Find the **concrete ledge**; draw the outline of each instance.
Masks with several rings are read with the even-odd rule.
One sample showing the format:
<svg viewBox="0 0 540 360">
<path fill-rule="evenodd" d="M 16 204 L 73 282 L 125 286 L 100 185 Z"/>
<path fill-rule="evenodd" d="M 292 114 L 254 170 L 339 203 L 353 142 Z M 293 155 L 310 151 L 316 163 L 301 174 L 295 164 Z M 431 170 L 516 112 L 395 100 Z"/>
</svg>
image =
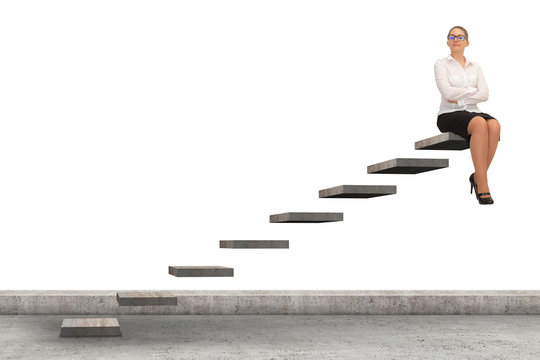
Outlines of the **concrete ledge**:
<svg viewBox="0 0 540 360">
<path fill-rule="evenodd" d="M 318 291 L 295 290 L 282 291 L 224 290 L 188 291 L 168 290 L 178 298 L 178 306 L 166 306 L 120 307 L 116 298 L 117 291 L 0 291 L 0 315 L 50 315 L 54 314 L 77 315 L 133 314 L 174 315 L 343 315 L 535 315 L 540 315 L 540 291 L 497 290 L 493 291 L 372 291 L 365 290 L 349 291 Z"/>
</svg>

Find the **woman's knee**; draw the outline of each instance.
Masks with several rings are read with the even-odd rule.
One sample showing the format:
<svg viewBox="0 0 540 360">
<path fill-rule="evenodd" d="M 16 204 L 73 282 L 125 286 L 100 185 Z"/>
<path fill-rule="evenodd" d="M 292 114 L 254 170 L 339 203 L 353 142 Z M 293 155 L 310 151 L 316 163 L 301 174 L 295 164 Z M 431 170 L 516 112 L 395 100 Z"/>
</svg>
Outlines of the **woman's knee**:
<svg viewBox="0 0 540 360">
<path fill-rule="evenodd" d="M 501 130 L 501 126 L 497 119 L 488 119 L 487 122 L 488 130 L 489 134 L 498 135 L 496 136 L 500 135 Z"/>
<path fill-rule="evenodd" d="M 480 116 L 476 116 L 471 119 L 468 125 L 468 133 L 472 135 L 474 133 L 486 133 L 487 135 L 488 130 L 488 126 L 487 122 L 484 118 Z"/>
</svg>

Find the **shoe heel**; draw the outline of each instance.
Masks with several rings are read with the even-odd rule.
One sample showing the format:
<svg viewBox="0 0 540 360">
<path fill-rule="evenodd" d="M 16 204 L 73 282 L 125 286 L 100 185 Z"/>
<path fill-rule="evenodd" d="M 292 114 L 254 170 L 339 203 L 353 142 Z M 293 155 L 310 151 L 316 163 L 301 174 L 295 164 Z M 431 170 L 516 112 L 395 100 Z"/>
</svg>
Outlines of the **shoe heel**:
<svg viewBox="0 0 540 360">
<path fill-rule="evenodd" d="M 474 181 L 474 172 L 469 178 L 469 180 L 471 187 L 470 193 L 472 194 L 473 193 L 473 189 L 475 190 L 475 194 L 476 192 Z"/>
</svg>

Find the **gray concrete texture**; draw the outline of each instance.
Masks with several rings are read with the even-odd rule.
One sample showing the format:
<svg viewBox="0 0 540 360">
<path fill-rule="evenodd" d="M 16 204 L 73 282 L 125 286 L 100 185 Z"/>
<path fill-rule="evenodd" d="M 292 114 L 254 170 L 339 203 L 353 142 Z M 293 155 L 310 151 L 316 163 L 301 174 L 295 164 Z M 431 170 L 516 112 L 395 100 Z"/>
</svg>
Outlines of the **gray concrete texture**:
<svg viewBox="0 0 540 360">
<path fill-rule="evenodd" d="M 343 221 L 343 213 L 317 212 L 289 212 L 280 214 L 270 215 L 270 223 L 315 223 L 332 222 Z"/>
<path fill-rule="evenodd" d="M 419 141 L 415 142 L 415 150 L 463 150 L 469 148 L 467 141 L 463 138 L 459 136 L 452 133 L 447 132 L 442 134 Z"/>
<path fill-rule="evenodd" d="M 362 290 L 354 291 L 256 290 L 169 290 L 178 300 L 178 306 L 119 306 L 117 299 L 117 291 L 0 291 L 0 314 L 5 315 L 41 314 L 100 315 L 142 314 L 153 315 L 338 315 L 510 315 L 540 315 L 540 291 L 428 291 L 374 291 Z"/>
<path fill-rule="evenodd" d="M 229 249 L 289 249 L 289 240 L 220 240 L 220 248 Z"/>
<path fill-rule="evenodd" d="M 398 158 L 390 160 L 368 166 L 367 170 L 368 174 L 415 174 L 445 168 L 449 166 L 449 159 L 434 159 L 412 158 Z"/>
<path fill-rule="evenodd" d="M 122 331 L 122 337 L 106 338 L 60 338 L 59 333 L 63 316 L 42 316 L 0 316 L 0 359 L 21 360 L 55 359 L 110 360 L 235 359 L 291 359 L 298 360 L 302 359 L 425 360 L 540 360 L 540 316 L 323 316 L 118 316 Z"/>
<path fill-rule="evenodd" d="M 393 185 L 342 185 L 339 186 L 322 190 L 319 191 L 319 198 L 370 198 L 380 196 L 397 194 L 397 187 Z"/>
</svg>

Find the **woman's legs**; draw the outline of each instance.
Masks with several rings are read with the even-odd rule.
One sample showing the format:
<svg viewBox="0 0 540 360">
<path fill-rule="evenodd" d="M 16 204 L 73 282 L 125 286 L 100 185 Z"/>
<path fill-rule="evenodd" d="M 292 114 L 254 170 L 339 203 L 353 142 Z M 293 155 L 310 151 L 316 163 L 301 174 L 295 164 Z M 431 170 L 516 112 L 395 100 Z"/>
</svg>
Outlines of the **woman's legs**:
<svg viewBox="0 0 540 360">
<path fill-rule="evenodd" d="M 475 116 L 469 123 L 468 128 L 468 132 L 471 136 L 470 145 L 470 149 L 473 162 L 475 169 L 474 179 L 478 186 L 478 193 L 482 193 L 489 192 L 489 189 L 487 175 L 487 171 L 493 159 L 498 144 L 500 133 L 500 125 L 496 119 L 490 119 L 487 121 L 483 118 L 479 116 Z M 482 196 L 486 197 L 490 196 Z"/>
</svg>

